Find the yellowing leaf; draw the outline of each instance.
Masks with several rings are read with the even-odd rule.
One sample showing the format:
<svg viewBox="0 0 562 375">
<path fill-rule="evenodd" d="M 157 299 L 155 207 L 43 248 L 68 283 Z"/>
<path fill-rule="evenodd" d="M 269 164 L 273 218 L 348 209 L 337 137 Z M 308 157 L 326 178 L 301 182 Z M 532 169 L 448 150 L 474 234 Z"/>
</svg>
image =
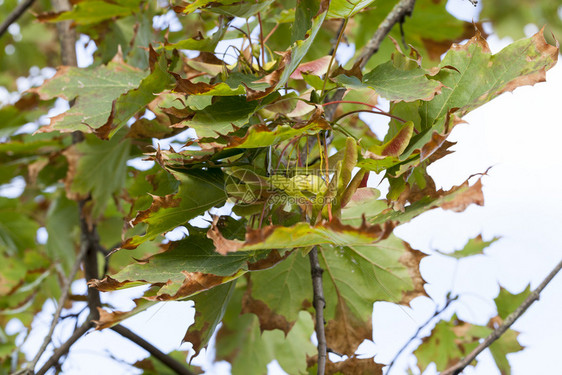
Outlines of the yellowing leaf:
<svg viewBox="0 0 562 375">
<path fill-rule="evenodd" d="M 328 17 L 333 18 L 349 18 L 374 2 L 374 0 L 331 0 L 328 13 Z"/>
</svg>

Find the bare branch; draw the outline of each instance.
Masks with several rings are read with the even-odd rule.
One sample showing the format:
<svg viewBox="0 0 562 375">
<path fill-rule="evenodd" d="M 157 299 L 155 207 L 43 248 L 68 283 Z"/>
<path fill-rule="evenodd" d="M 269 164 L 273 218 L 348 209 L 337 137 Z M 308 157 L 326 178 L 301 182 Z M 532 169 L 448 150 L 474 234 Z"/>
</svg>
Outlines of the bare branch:
<svg viewBox="0 0 562 375">
<path fill-rule="evenodd" d="M 87 332 L 94 325 L 89 318 L 76 330 L 75 330 L 71 336 L 61 346 L 57 348 L 49 359 L 34 375 L 44 375 L 51 367 L 56 365 L 61 357 L 69 351 L 71 346 Z"/>
<path fill-rule="evenodd" d="M 530 294 L 517 309 L 506 318 L 502 324 L 498 327 L 481 343 L 467 356 L 456 364 L 448 369 L 442 372 L 441 375 L 457 375 L 477 357 L 482 351 L 488 347 L 501 336 L 504 332 L 508 330 L 515 321 L 536 301 L 540 298 L 540 293 L 556 275 L 562 268 L 562 259 L 557 265 L 541 283 L 537 288 L 530 293 Z"/>
<path fill-rule="evenodd" d="M 318 250 L 315 245 L 309 253 L 309 259 L 311 267 L 311 272 L 313 288 L 313 304 L 316 311 L 316 332 L 318 344 L 318 360 L 317 375 L 323 375 L 325 372 L 326 361 L 327 355 L 327 346 L 325 332 L 324 309 L 326 304 L 324 298 L 322 278 L 323 270 L 320 266 L 318 256 Z"/>
<path fill-rule="evenodd" d="M 57 307 L 53 316 L 49 330 L 43 341 L 43 342 L 37 353 L 31 363 L 29 364 L 28 369 L 34 369 L 38 362 L 41 357 L 51 341 L 53 333 L 59 321 L 60 316 L 65 303 L 68 297 L 70 287 L 77 273 L 83 258 L 84 258 L 86 252 L 83 248 L 77 257 L 77 258 L 69 274 L 65 280 L 61 290 L 61 295 L 57 303 Z"/>
<path fill-rule="evenodd" d="M 16 7 L 8 16 L 0 26 L 0 37 L 6 32 L 10 25 L 17 21 L 34 2 L 36 0 L 25 0 L 16 6 Z"/>
<path fill-rule="evenodd" d="M 127 328 L 121 325 L 116 325 L 110 328 L 122 336 L 128 339 L 147 351 L 153 356 L 155 357 L 172 370 L 179 375 L 194 375 L 186 366 L 168 355 L 164 353 L 150 343 Z"/>
<path fill-rule="evenodd" d="M 360 61 L 360 67 L 364 68 L 372 55 L 377 52 L 381 44 L 392 28 L 397 23 L 402 22 L 406 16 L 411 16 L 415 4 L 415 0 L 401 0 L 387 16 L 379 26 L 376 32 L 363 49 L 356 61 Z"/>
<path fill-rule="evenodd" d="M 454 301 L 458 299 L 458 296 L 452 297 L 448 294 L 446 301 L 443 307 L 439 309 L 436 307 L 434 314 L 424 323 L 419 327 L 415 333 L 402 347 L 396 354 L 390 363 L 386 371 L 386 374 L 390 374 L 390 371 L 398 358 L 405 349 L 409 346 L 412 341 L 416 339 L 422 330 L 430 324 L 433 319 L 443 313 L 450 305 Z"/>
</svg>

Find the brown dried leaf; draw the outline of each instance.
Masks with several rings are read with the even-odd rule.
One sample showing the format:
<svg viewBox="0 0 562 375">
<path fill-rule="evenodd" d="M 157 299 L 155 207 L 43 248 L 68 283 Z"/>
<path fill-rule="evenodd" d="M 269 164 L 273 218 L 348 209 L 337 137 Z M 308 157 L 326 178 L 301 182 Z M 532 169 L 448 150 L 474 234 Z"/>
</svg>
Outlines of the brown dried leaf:
<svg viewBox="0 0 562 375">
<path fill-rule="evenodd" d="M 480 178 L 475 184 L 471 186 L 465 191 L 460 194 L 456 195 L 453 199 L 446 202 L 441 205 L 441 209 L 450 210 L 457 212 L 461 212 L 465 210 L 470 204 L 476 204 L 482 206 L 484 205 L 484 196 L 482 190 L 482 183 Z M 463 188 L 469 187 L 468 181 L 456 188 L 456 190 Z"/>
</svg>

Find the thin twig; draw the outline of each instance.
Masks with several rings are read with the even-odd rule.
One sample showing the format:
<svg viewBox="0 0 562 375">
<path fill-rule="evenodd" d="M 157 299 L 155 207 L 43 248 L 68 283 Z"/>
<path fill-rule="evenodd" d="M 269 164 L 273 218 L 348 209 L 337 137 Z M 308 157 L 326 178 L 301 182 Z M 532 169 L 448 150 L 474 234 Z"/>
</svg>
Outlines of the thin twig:
<svg viewBox="0 0 562 375">
<path fill-rule="evenodd" d="M 341 26 L 339 31 L 338 36 L 336 43 L 332 48 L 330 52 L 331 58 L 325 75 L 321 92 L 321 96 L 325 93 L 326 84 L 329 78 L 331 68 L 336 57 L 337 51 L 338 48 L 340 44 L 346 28 L 348 21 L 347 17 L 343 22 Z"/>
<path fill-rule="evenodd" d="M 396 354 L 388 366 L 386 373 L 388 375 L 391 369 L 402 352 L 409 346 L 412 341 L 416 339 L 422 330 L 430 324 L 433 320 L 435 318 L 444 312 L 450 305 L 454 301 L 458 299 L 458 296 L 452 297 L 448 293 L 446 301 L 443 307 L 439 309 L 436 307 L 434 314 L 424 323 L 420 326 L 415 333 L 402 347 Z"/>
<path fill-rule="evenodd" d="M 42 367 L 34 375 L 44 375 L 50 368 L 58 363 L 59 359 L 69 351 L 72 345 L 84 335 L 94 325 L 89 318 L 62 344 L 62 345 L 56 349 L 52 355 Z"/>
<path fill-rule="evenodd" d="M 316 328 L 315 326 L 318 344 L 318 361 L 317 374 L 322 375 L 325 373 L 325 369 L 327 356 L 327 346 L 325 332 L 324 308 L 326 304 L 324 299 L 322 278 L 323 270 L 320 266 L 318 256 L 318 250 L 315 245 L 309 253 L 309 258 L 311 267 L 311 271 L 313 290 L 313 304 L 316 311 Z"/>
<path fill-rule="evenodd" d="M 10 25 L 17 21 L 34 2 L 36 0 L 25 0 L 16 6 L 16 7 L 8 16 L 0 26 L 0 37 L 6 32 Z"/>
<path fill-rule="evenodd" d="M 371 56 L 377 52 L 382 42 L 396 23 L 403 21 L 406 15 L 411 15 L 415 4 L 415 0 L 401 0 L 393 9 L 381 23 L 373 36 L 363 48 L 361 53 L 356 60 L 360 64 L 359 66 L 362 70 L 366 65 Z M 331 101 L 334 102 L 341 100 L 344 96 L 346 89 L 344 88 L 338 88 L 332 97 L 325 102 Z M 325 108 L 325 117 L 330 121 L 334 114 L 337 108 L 338 104 L 333 104 Z"/>
<path fill-rule="evenodd" d="M 86 252 L 83 248 L 77 257 L 77 258 L 68 276 L 64 281 L 61 291 L 61 295 L 58 300 L 57 307 L 53 316 L 49 330 L 47 334 L 44 339 L 42 344 L 34 358 L 27 368 L 34 369 L 38 362 L 41 357 L 51 341 L 53 333 L 59 321 L 60 316 L 63 308 L 67 299 L 71 284 L 75 277 Z"/>
<path fill-rule="evenodd" d="M 150 343 L 127 328 L 121 325 L 116 325 L 110 328 L 116 332 L 123 336 L 147 351 L 153 356 L 159 360 L 177 374 L 182 375 L 194 375 L 185 365 L 178 361 L 161 351 Z"/>
<path fill-rule="evenodd" d="M 261 17 L 261 15 L 259 11 L 257 14 L 259 24 L 260 32 L 260 40 L 261 50 L 262 62 L 262 66 L 265 66 L 265 48 L 263 32 L 263 27 Z"/>
<path fill-rule="evenodd" d="M 365 46 L 357 59 L 360 63 L 360 67 L 364 68 L 372 55 L 377 52 L 384 39 L 388 34 L 396 23 L 403 22 L 405 16 L 411 16 L 415 4 L 415 0 L 401 0 L 387 16 L 379 26 L 373 36 Z"/>
<path fill-rule="evenodd" d="M 481 343 L 467 356 L 456 364 L 441 373 L 441 375 L 457 375 L 477 357 L 483 350 L 487 348 L 495 341 L 506 331 L 510 328 L 517 319 L 536 301 L 540 298 L 540 294 L 543 290 L 562 268 L 562 259 L 535 290 L 534 289 L 518 308 L 505 319 L 502 324 L 498 327 Z"/>
</svg>

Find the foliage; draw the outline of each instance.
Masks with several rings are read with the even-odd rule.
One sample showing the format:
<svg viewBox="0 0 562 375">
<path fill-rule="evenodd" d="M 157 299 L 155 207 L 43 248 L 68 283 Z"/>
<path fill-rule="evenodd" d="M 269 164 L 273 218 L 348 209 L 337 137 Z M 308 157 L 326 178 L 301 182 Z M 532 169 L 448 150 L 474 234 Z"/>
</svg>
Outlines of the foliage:
<svg viewBox="0 0 562 375">
<path fill-rule="evenodd" d="M 115 311 L 105 306 L 96 322 L 98 330 L 110 327 L 160 301 L 191 300 L 195 302 L 195 322 L 184 335 L 197 355 L 208 344 L 217 327 L 217 359 L 230 361 L 233 374 L 262 374 L 273 359 L 290 375 L 315 372 L 317 354 L 311 339 L 315 327 L 309 251 L 317 251 L 323 273 L 324 315 L 328 348 L 347 357 L 343 362 L 328 363 L 326 373 L 382 373 L 382 365 L 355 355 L 359 344 L 372 338 L 371 320 L 374 301 L 407 304 L 416 297 L 426 295 L 419 267 L 424 254 L 392 234 L 394 228 L 435 207 L 460 212 L 472 204 L 483 205 L 482 182 L 478 177 L 448 190 L 438 189 L 426 170 L 429 165 L 451 152 L 447 137 L 463 116 L 505 92 L 545 80 L 545 72 L 557 62 L 558 48 L 546 42 L 542 31 L 492 54 L 480 27 L 454 18 L 446 10 L 444 1 L 418 0 L 411 17 L 394 27 L 364 70 L 355 59 L 340 62 L 329 54 L 344 43 L 354 43 L 357 56 L 395 4 L 385 1 L 269 0 L 265 1 L 199 0 L 170 5 L 144 0 L 86 0 L 75 3 L 70 11 L 55 13 L 47 1 L 39 1 L 20 21 L 21 40 L 8 33 L 0 41 L 0 49 L 12 44 L 17 52 L 0 58 L 0 84 L 13 91 L 16 77 L 27 74 L 29 67 L 56 67 L 56 23 L 67 19 L 97 47 L 91 67 L 59 66 L 54 75 L 0 109 L 0 183 L 25 180 L 25 189 L 13 198 L 0 198 L 0 360 L 4 369 L 22 364 L 13 336 L 6 335 L 3 327 L 14 318 L 28 327 L 47 299 L 59 297 L 61 285 L 87 240 L 105 255 L 105 274 L 88 283 L 103 292 L 143 285 L 150 286 L 132 311 Z M 512 296 L 503 289 L 496 300 L 499 315 L 487 328 L 458 320 L 441 321 L 415 352 L 422 372 L 432 362 L 442 371 L 465 355 L 522 301 L 526 294 Z M 553 30 L 560 30 L 560 20 L 552 20 L 551 2 L 545 0 L 538 20 L 520 2 L 509 2 L 514 10 L 485 1 L 484 14 L 501 33 L 519 37 L 523 23 L 549 22 Z M 505 355 L 522 349 L 513 330 L 489 347 L 502 374 L 511 371 Z M 360 113 L 366 111 L 391 118 L 385 135 L 375 135 Z M 458 259 L 477 254 L 494 242 L 477 237 L 451 256 Z M 44 114 L 63 98 L 71 107 L 44 123 Z M 147 373 L 161 373 L 152 357 L 134 365 Z M 166 240 L 166 233 L 181 227 L 188 233 L 181 240 Z M 391 186 L 385 198 L 372 184 L 386 178 Z M 15 0 L 0 3 L 1 19 L 15 7 Z M 21 130 L 30 121 L 41 125 L 33 135 Z M 386 100 L 391 103 L 388 113 L 377 107 Z M 168 149 L 158 146 L 163 139 L 174 143 Z M 83 303 L 74 296 L 67 304 Z M 37 232 L 49 234 L 45 242 Z M 173 354 L 184 362 L 186 354 Z"/>
</svg>

